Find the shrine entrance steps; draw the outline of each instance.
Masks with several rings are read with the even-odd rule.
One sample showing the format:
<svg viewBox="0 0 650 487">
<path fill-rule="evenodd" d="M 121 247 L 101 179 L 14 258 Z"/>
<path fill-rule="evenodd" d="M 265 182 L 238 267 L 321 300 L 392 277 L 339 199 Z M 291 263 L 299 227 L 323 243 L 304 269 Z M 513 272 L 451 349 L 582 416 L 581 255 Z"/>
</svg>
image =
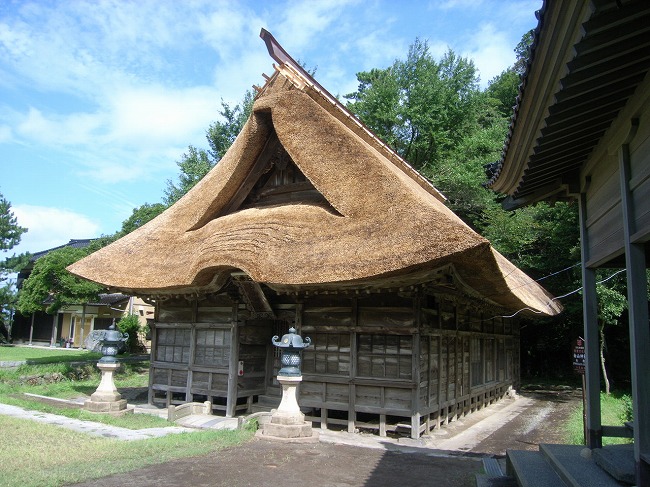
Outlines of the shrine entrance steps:
<svg viewBox="0 0 650 487">
<path fill-rule="evenodd" d="M 506 456 L 506 475 L 489 462 L 485 467 L 486 474 L 477 475 L 477 487 L 621 487 L 635 484 L 633 450 L 632 445 L 611 445 L 601 449 L 591 450 L 578 445 L 541 444 L 538 451 L 508 450 Z"/>
</svg>

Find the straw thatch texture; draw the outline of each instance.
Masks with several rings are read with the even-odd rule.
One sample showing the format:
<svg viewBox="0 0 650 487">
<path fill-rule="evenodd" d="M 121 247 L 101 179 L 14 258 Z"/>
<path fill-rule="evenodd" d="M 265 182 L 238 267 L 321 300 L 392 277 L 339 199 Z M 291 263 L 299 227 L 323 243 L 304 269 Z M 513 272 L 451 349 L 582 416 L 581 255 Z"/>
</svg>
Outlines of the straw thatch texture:
<svg viewBox="0 0 650 487">
<path fill-rule="evenodd" d="M 491 301 L 514 310 L 525 307 L 553 315 L 561 309 L 544 290 L 491 248 L 489 242 L 474 232 L 441 202 L 371 144 L 354 133 L 340 117 L 317 102 L 319 98 L 296 89 L 282 75 L 274 76 L 254 106 L 254 112 L 230 150 L 208 175 L 170 209 L 148 224 L 70 267 L 72 273 L 116 289 L 137 294 L 191 293 L 217 290 L 225 283 L 233 269 L 241 269 L 254 280 L 275 287 L 350 287 L 380 283 L 384 277 L 426 271 L 452 263 L 464 283 Z M 294 204 L 247 209 L 222 214 L 261 154 L 267 141 L 277 135 L 280 143 L 300 170 L 337 212 L 316 205 Z"/>
</svg>

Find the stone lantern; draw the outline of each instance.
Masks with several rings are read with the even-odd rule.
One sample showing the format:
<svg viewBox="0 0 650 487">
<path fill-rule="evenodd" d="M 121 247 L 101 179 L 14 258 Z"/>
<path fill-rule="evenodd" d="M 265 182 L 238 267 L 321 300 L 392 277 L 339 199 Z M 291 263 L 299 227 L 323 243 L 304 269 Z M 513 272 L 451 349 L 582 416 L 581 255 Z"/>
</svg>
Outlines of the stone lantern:
<svg viewBox="0 0 650 487">
<path fill-rule="evenodd" d="M 281 349 L 281 363 L 283 367 L 278 371 L 278 376 L 301 377 L 301 351 L 311 345 L 311 339 L 308 337 L 303 341 L 302 337 L 296 333 L 295 328 L 291 327 L 288 333 L 283 336 L 279 341 L 277 335 L 272 338 L 272 344 Z"/>
<path fill-rule="evenodd" d="M 114 323 L 109 326 L 109 327 L 104 334 L 103 337 L 100 341 L 101 346 L 100 350 L 103 355 L 99 362 L 103 363 L 117 363 L 116 356 L 120 350 L 125 344 L 129 336 L 127 333 L 123 333 L 117 330 Z"/>
<path fill-rule="evenodd" d="M 272 337 L 272 344 L 281 349 L 281 361 L 282 367 L 278 373 L 277 379 L 282 387 L 282 399 L 278 408 L 272 411 L 270 422 L 264 424 L 263 435 L 281 438 L 313 438 L 311 422 L 305 421 L 304 415 L 300 410 L 297 400 L 297 388 L 302 379 L 300 368 L 301 362 L 301 351 L 311 345 L 311 338 L 302 339 L 293 327 L 279 341 L 277 336 Z"/>
<path fill-rule="evenodd" d="M 115 357 L 128 338 L 128 334 L 119 332 L 113 323 L 100 339 L 102 356 L 97 365 L 102 374 L 100 383 L 97 389 L 84 404 L 85 409 L 93 412 L 114 413 L 123 413 L 132 411 L 127 409 L 127 402 L 116 389 L 113 376 L 120 366 Z"/>
</svg>

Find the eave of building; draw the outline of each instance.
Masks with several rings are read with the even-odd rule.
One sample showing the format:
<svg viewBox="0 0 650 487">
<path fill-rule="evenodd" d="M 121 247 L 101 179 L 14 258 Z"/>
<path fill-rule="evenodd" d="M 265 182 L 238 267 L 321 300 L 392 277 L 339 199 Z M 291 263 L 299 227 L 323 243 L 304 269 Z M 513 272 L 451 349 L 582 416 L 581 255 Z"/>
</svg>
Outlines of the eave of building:
<svg viewBox="0 0 650 487">
<path fill-rule="evenodd" d="M 646 75 L 650 65 L 650 3 L 640 1 L 623 2 L 619 5 L 610 1 L 584 2 L 549 2 L 540 13 L 540 21 L 533 45 L 533 58 L 524 79 L 503 156 L 495 175 L 488 185 L 494 190 L 509 195 L 503 205 L 510 209 L 544 199 L 566 198 L 576 191 L 579 171 L 612 123 Z M 529 93 L 542 94 L 534 97 Z"/>
<path fill-rule="evenodd" d="M 237 288 L 236 296 L 250 309 L 269 316 L 273 316 L 273 310 L 269 303 L 267 293 L 271 291 L 279 296 L 286 295 L 301 299 L 317 296 L 337 296 L 359 297 L 384 293 L 394 293 L 406 296 L 414 296 L 420 293 L 435 295 L 444 295 L 447 299 L 456 300 L 471 301 L 477 306 L 501 312 L 505 311 L 504 305 L 496 302 L 467 284 L 456 270 L 452 263 L 432 270 L 424 271 L 415 271 L 403 275 L 387 276 L 380 279 L 356 282 L 293 286 L 253 282 L 244 272 L 234 271 L 231 275 L 231 281 Z M 171 290 L 162 294 L 159 290 L 140 296 L 151 304 L 172 299 L 203 300 L 219 294 L 228 294 L 227 285 L 215 292 L 175 292 Z M 523 315 L 534 315 L 523 308 Z"/>
</svg>

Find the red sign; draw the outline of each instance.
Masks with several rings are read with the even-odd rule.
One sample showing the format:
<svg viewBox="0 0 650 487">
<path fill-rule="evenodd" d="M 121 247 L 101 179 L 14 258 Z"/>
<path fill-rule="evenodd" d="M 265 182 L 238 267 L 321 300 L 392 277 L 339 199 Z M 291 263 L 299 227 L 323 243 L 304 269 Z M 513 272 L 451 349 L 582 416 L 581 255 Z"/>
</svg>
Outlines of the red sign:
<svg viewBox="0 0 650 487">
<path fill-rule="evenodd" d="M 578 338 L 573 345 L 573 363 L 574 371 L 581 374 L 585 374 L 585 352 L 584 339 Z"/>
</svg>

